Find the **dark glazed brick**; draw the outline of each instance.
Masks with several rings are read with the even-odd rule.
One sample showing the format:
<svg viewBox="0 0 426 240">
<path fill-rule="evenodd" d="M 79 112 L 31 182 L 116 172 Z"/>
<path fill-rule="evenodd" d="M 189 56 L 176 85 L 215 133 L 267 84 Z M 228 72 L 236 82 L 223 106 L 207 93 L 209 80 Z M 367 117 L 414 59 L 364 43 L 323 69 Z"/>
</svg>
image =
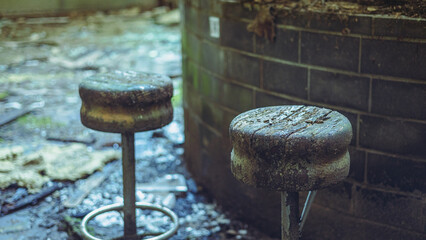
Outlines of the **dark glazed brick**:
<svg viewBox="0 0 426 240">
<path fill-rule="evenodd" d="M 224 115 L 222 127 L 222 135 L 226 138 L 225 141 L 229 141 L 229 130 L 230 124 L 232 121 L 238 114 L 235 113 L 230 111 L 224 110 Z M 231 144 L 230 142 L 229 145 L 232 150 Z"/>
<path fill-rule="evenodd" d="M 399 82 L 384 81 L 373 79 L 372 98 L 372 112 L 390 116 L 394 116 L 426 120 L 426 84 L 403 83 Z"/>
<path fill-rule="evenodd" d="M 426 231 L 421 232 L 423 233 L 419 233 L 413 232 L 405 231 L 401 230 L 399 234 L 399 238 L 397 239 L 412 240 L 426 239 L 426 235 L 425 233 Z"/>
<path fill-rule="evenodd" d="M 353 147 L 349 146 L 350 160 L 350 170 L 349 175 L 348 177 L 353 179 L 360 183 L 364 182 L 365 164 L 365 152 L 357 150 Z"/>
<path fill-rule="evenodd" d="M 222 96 L 222 88 L 221 90 L 222 85 L 221 80 L 211 75 L 205 71 L 201 70 L 200 71 L 200 79 L 199 77 L 200 85 L 200 93 L 203 95 L 216 102 L 219 102 Z"/>
<path fill-rule="evenodd" d="M 283 98 L 282 98 L 262 92 L 256 92 L 256 108 L 269 106 L 288 105 L 297 105 L 301 104 L 294 101 Z"/>
<path fill-rule="evenodd" d="M 189 32 L 187 34 L 186 32 L 185 43 L 183 40 L 182 45 L 183 43 L 184 47 L 183 53 L 190 59 L 196 62 L 199 62 L 200 60 L 200 43 L 199 38 Z"/>
<path fill-rule="evenodd" d="M 187 7 L 184 10 L 184 25 L 185 29 L 195 34 L 198 34 L 199 28 L 199 13 L 196 9 Z"/>
<path fill-rule="evenodd" d="M 185 0 L 186 4 L 186 6 L 189 6 L 193 8 L 199 8 L 200 6 L 200 1 L 202 0 Z"/>
<path fill-rule="evenodd" d="M 350 217 L 337 211 L 328 208 L 324 208 L 318 205 L 314 203 L 306 221 L 306 224 L 303 229 L 303 234 L 300 240 L 362 240 L 369 240 L 372 238 L 366 238 L 365 227 L 364 223 L 358 219 Z M 381 238 L 377 238 L 376 240 Z"/>
<path fill-rule="evenodd" d="M 200 8 L 204 10 L 208 10 L 209 6 L 210 8 L 209 4 L 210 0 L 199 0 L 200 3 L 199 4 Z"/>
<path fill-rule="evenodd" d="M 302 32 L 301 47 L 301 59 L 302 63 L 334 68 L 356 72 L 358 71 L 359 40 L 358 38 L 337 36 L 316 33 Z"/>
<path fill-rule="evenodd" d="M 346 117 L 350 121 L 352 128 L 353 136 L 350 145 L 355 146 L 356 144 L 356 139 L 357 127 L 357 123 L 358 119 L 357 118 L 357 114 L 352 113 L 343 111 L 341 110 L 336 110 L 340 113 Z"/>
<path fill-rule="evenodd" d="M 293 66 L 267 61 L 263 61 L 263 84 L 265 89 L 294 96 L 300 98 L 307 99 L 307 69 L 305 68 Z"/>
<path fill-rule="evenodd" d="M 193 115 L 186 108 L 184 112 L 185 120 L 185 135 L 186 137 L 184 145 L 185 152 L 184 150 L 185 165 L 189 171 L 194 172 L 200 172 L 201 168 L 200 155 L 201 145 L 199 129 L 198 123 L 195 119 Z"/>
<path fill-rule="evenodd" d="M 211 103 L 205 99 L 202 99 L 201 117 L 202 121 L 219 131 L 220 131 L 222 127 L 223 117 L 224 114 L 222 110 L 217 106 Z"/>
<path fill-rule="evenodd" d="M 225 19 L 220 19 L 220 34 L 221 44 L 228 47 L 248 52 L 253 52 L 253 40 L 254 36 L 253 33 L 248 32 L 246 28 L 248 24 L 246 23 L 233 20 Z"/>
<path fill-rule="evenodd" d="M 202 148 L 207 150 L 214 149 L 218 150 L 217 149 L 218 146 L 222 146 L 221 145 L 217 143 L 221 143 L 220 138 L 221 136 L 219 135 L 204 124 L 200 124 L 199 127 L 201 142 Z"/>
<path fill-rule="evenodd" d="M 299 32 L 290 30 L 280 29 L 276 29 L 276 37 L 274 42 L 271 42 L 267 39 L 256 36 L 256 53 L 257 53 L 271 57 L 292 61 L 297 62 L 298 60 L 298 46 Z"/>
<path fill-rule="evenodd" d="M 426 80 L 426 43 L 415 43 L 395 41 L 385 40 L 379 40 L 363 39 L 362 46 L 361 69 L 361 73 L 378 74 L 388 76 L 402 77 L 407 78 Z"/>
<path fill-rule="evenodd" d="M 419 210 L 422 209 L 422 203 L 421 198 L 410 197 L 398 194 L 367 189 L 360 187 L 356 187 L 354 194 L 354 210 L 356 216 L 374 221 L 399 227 L 424 232 L 422 220 L 422 212 Z"/>
<path fill-rule="evenodd" d="M 220 42 L 219 39 L 220 38 L 214 38 L 210 36 L 210 28 L 209 15 L 202 13 L 199 14 L 200 33 L 203 38 L 208 40 L 212 42 L 217 44 Z"/>
<path fill-rule="evenodd" d="M 404 19 L 382 18 L 374 18 L 373 22 L 374 34 L 376 36 L 389 36 L 398 37 L 398 39 L 409 38 L 417 38 L 424 39 L 426 35 L 426 20 L 422 19 Z"/>
<path fill-rule="evenodd" d="M 350 76 L 342 74 L 315 70 L 311 70 L 310 96 L 312 101 L 320 102 L 340 106 L 367 111 L 368 109 L 368 103 L 370 79 L 367 78 Z"/>
<path fill-rule="evenodd" d="M 294 13 L 284 12 L 280 14 L 279 13 L 276 22 L 280 24 L 291 26 L 295 26 L 310 29 L 322 30 L 327 31 L 332 31 L 338 33 L 347 33 L 356 34 L 371 35 L 371 25 L 372 19 L 368 16 L 354 16 L 342 15 L 330 13 L 299 13 L 301 12 Z"/>
<path fill-rule="evenodd" d="M 319 190 L 315 198 L 315 203 L 321 205 L 325 207 L 344 212 L 349 213 L 351 209 L 352 203 L 352 198 L 353 184 L 345 181 L 333 186 L 329 187 L 325 189 Z"/>
<path fill-rule="evenodd" d="M 223 85 L 223 90 L 222 103 L 223 105 L 232 109 L 238 112 L 243 112 L 249 110 L 253 108 L 253 90 L 234 84 L 224 82 Z"/>
<path fill-rule="evenodd" d="M 426 124 L 417 123 L 370 116 L 365 116 L 361 115 L 359 144 L 363 147 L 397 154 L 402 154 L 426 158 L 426 149 L 425 145 L 426 141 Z"/>
<path fill-rule="evenodd" d="M 226 54 L 227 63 L 226 66 L 226 71 L 225 76 L 238 81 L 244 83 L 254 86 L 259 86 L 260 78 L 260 70 L 259 72 L 260 64 L 260 60 L 256 58 L 240 54 L 235 52 L 227 51 Z"/>
<path fill-rule="evenodd" d="M 397 228 L 381 224 L 366 221 L 343 214 L 339 211 L 331 210 L 314 204 L 307 219 L 305 227 L 303 229 L 303 234 L 300 240 L 416 240 L 425 239 L 426 235 L 421 233 L 416 233 L 412 231 Z"/>
<path fill-rule="evenodd" d="M 367 179 L 370 184 L 394 188 L 404 192 L 411 192 L 416 191 L 420 193 L 422 192 L 426 192 L 426 162 L 419 162 L 410 160 L 394 158 L 386 156 L 374 154 L 368 154 Z"/>
<path fill-rule="evenodd" d="M 200 6 L 201 10 L 206 11 L 210 14 L 221 16 L 222 14 L 222 5 L 221 1 L 202 0 L 200 0 L 200 1 Z"/>
<path fill-rule="evenodd" d="M 239 18 L 237 19 L 243 18 L 250 19 L 254 19 L 257 14 L 257 11 L 251 11 L 240 4 L 238 3 L 221 3 L 223 4 L 222 8 L 223 16 L 227 18 Z M 208 0 L 210 1 L 212 0 Z"/>
<path fill-rule="evenodd" d="M 200 89 L 199 88 L 199 67 L 191 61 L 186 61 L 186 64 L 184 64 L 185 78 L 184 80 L 192 87 L 196 90 Z"/>
<path fill-rule="evenodd" d="M 207 43 L 203 42 L 201 46 L 201 65 L 205 68 L 217 74 L 222 75 L 224 75 L 223 74 L 225 70 L 225 54 L 223 50 L 217 45 Z"/>
<path fill-rule="evenodd" d="M 196 92 L 191 89 L 186 89 L 189 90 L 184 102 L 184 105 L 188 107 L 192 112 L 199 116 L 201 113 L 202 106 L 201 105 L 201 100 L 200 96 Z"/>
<path fill-rule="evenodd" d="M 347 28 L 348 28 L 350 33 L 352 34 L 356 34 L 371 35 L 372 31 L 372 18 L 369 16 L 348 16 Z"/>
</svg>

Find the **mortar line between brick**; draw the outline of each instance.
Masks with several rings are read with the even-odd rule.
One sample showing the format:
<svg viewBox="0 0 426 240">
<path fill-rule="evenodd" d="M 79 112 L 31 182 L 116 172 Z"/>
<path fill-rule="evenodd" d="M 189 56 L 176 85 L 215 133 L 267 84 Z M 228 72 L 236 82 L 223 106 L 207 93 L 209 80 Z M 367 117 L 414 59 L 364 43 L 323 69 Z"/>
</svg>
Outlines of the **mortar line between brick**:
<svg viewBox="0 0 426 240">
<path fill-rule="evenodd" d="M 354 214 L 355 210 L 354 212 L 354 208 L 355 202 L 354 204 L 355 198 L 351 197 L 350 201 L 349 212 L 350 214 Z M 351 196 L 353 196 L 355 191 L 355 184 L 352 184 L 351 192 Z"/>
<path fill-rule="evenodd" d="M 301 41 L 302 35 L 300 30 L 298 33 L 298 63 L 301 63 Z"/>
<path fill-rule="evenodd" d="M 364 154 L 365 155 L 364 158 L 365 158 L 364 165 L 364 177 L 363 175 L 364 179 L 363 180 L 365 181 L 363 181 L 366 185 L 368 182 L 367 178 L 367 174 L 368 158 L 368 152 L 365 151 Z"/>
<path fill-rule="evenodd" d="M 361 73 L 361 65 L 362 49 L 362 37 L 360 37 L 359 40 L 359 47 L 358 62 L 358 73 Z"/>
<path fill-rule="evenodd" d="M 344 215 L 346 217 L 350 218 L 359 222 L 359 221 L 367 223 L 371 225 L 375 225 L 383 227 L 385 227 L 398 231 L 402 231 L 410 233 L 419 235 L 426 236 L 426 234 L 422 233 L 423 232 L 414 231 L 411 229 L 404 228 L 400 228 L 396 226 L 374 221 L 372 220 L 367 219 L 353 216 L 354 215 L 349 215 L 346 211 L 342 211 L 337 209 L 330 208 L 323 205 L 317 204 L 319 203 L 314 202 L 313 205 L 314 206 L 329 210 L 330 211 L 337 212 Z"/>
<path fill-rule="evenodd" d="M 256 90 L 254 89 L 252 89 L 252 97 L 253 95 L 252 100 L 252 108 L 256 108 Z"/>
<path fill-rule="evenodd" d="M 369 89 L 368 104 L 368 112 L 371 113 L 372 105 L 372 90 L 373 92 L 372 88 L 373 84 L 372 85 L 373 80 L 374 79 L 370 78 L 369 85 Z"/>
<path fill-rule="evenodd" d="M 199 114 L 197 114 L 188 108 L 187 111 L 193 112 L 192 113 L 194 119 L 195 117 L 195 120 L 199 122 L 199 124 L 205 125 L 206 129 L 207 128 L 215 134 L 220 137 L 222 137 L 222 136 L 221 132 L 217 130 L 213 127 L 203 121 L 198 115 Z"/>
<path fill-rule="evenodd" d="M 426 124 L 426 120 L 411 119 L 407 118 L 403 118 L 396 116 L 390 116 L 373 113 L 364 112 L 356 109 L 353 109 L 340 106 L 325 104 L 326 103 L 307 101 L 309 100 L 271 91 L 265 89 L 261 89 L 258 87 L 242 83 L 233 79 L 225 77 L 216 73 L 212 72 L 209 70 L 190 59 L 188 60 L 198 67 L 198 68 L 211 75 L 221 80 L 221 81 L 230 83 L 244 87 L 250 89 L 254 89 L 258 92 L 265 93 L 278 97 L 293 101 L 300 102 L 304 104 L 311 105 L 316 105 L 321 106 L 326 108 L 330 108 L 347 112 L 357 114 L 361 114 L 367 116 L 377 117 L 384 118 L 391 118 L 395 120 L 424 124 Z"/>
<path fill-rule="evenodd" d="M 300 31 L 314 33 L 333 35 L 343 37 L 353 37 L 355 38 L 362 37 L 366 39 L 370 39 L 377 40 L 379 36 L 374 36 L 372 31 L 372 35 L 358 34 L 356 34 L 352 33 L 343 35 L 341 32 L 336 32 L 324 30 L 316 29 L 310 29 L 301 27 L 286 25 L 281 24 L 277 24 L 277 28 L 289 30 Z M 389 36 L 380 36 L 380 40 L 386 40 L 402 42 L 422 43 L 426 43 L 426 39 L 414 38 L 405 38 L 401 39 L 397 37 Z M 244 19 L 236 19 L 240 21 L 241 22 L 250 23 L 254 20 Z M 374 31 L 374 29 L 371 30 Z"/>
<path fill-rule="evenodd" d="M 207 100 L 216 107 L 222 108 L 221 109 L 237 115 L 241 113 L 242 112 L 237 111 L 226 106 L 224 106 L 219 103 L 212 100 L 208 97 L 205 96 L 201 94 L 195 89 L 191 87 L 190 92 L 194 93 L 198 95 L 198 97 L 202 98 L 203 100 Z M 184 107 L 189 108 L 189 106 L 185 103 L 187 105 Z M 193 112 L 192 109 L 191 112 Z"/>
<path fill-rule="evenodd" d="M 311 70 L 308 66 L 307 79 L 307 100 L 310 101 L 311 99 L 311 95 L 310 97 L 311 93 Z"/>
<path fill-rule="evenodd" d="M 257 45 L 256 41 L 256 37 L 253 33 L 252 40 L 252 45 L 253 43 L 252 47 L 252 51 L 253 53 L 257 53 L 256 50 L 256 43 Z"/>
<path fill-rule="evenodd" d="M 264 61 L 263 59 L 259 59 L 259 76 L 260 74 L 259 79 L 260 79 L 259 88 L 263 89 L 264 87 L 264 76 L 263 78 L 264 74 Z"/>
<path fill-rule="evenodd" d="M 377 191 L 390 193 L 397 194 L 405 196 L 420 199 L 418 198 L 422 198 L 422 193 L 418 192 L 414 193 L 408 192 L 401 192 L 397 189 L 393 188 L 388 188 L 378 187 L 375 185 L 366 184 L 353 179 L 348 178 L 343 181 L 353 184 L 354 186 Z"/>
<path fill-rule="evenodd" d="M 356 130 L 357 128 L 356 135 L 356 146 L 358 149 L 359 145 L 359 141 L 360 125 L 360 120 L 361 122 L 360 118 L 360 114 L 357 114 L 357 120 L 356 124 L 357 124 Z"/>
<path fill-rule="evenodd" d="M 388 81 L 421 84 L 426 85 L 426 81 L 422 80 L 402 78 L 398 77 L 390 76 L 374 75 L 376 74 L 359 73 L 338 69 L 313 65 L 301 63 L 291 62 L 293 61 L 284 60 L 257 54 L 247 52 L 232 48 L 224 46 L 219 46 L 224 50 L 234 52 L 251 57 L 258 58 L 268 61 L 285 64 L 290 66 L 305 67 L 305 68 L 309 67 L 315 70 L 319 70 L 328 72 L 345 74 L 345 75 L 361 77 L 373 77 L 377 79 Z M 205 41 L 208 42 L 210 41 Z M 215 45 L 218 46 L 220 45 Z"/>
<path fill-rule="evenodd" d="M 403 155 L 390 153 L 385 152 L 377 150 L 365 148 L 363 147 L 357 147 L 354 149 L 367 152 L 371 154 L 381 155 L 389 157 L 412 161 L 422 163 L 426 163 L 426 159 L 424 159 L 416 157 L 411 157 Z"/>
</svg>

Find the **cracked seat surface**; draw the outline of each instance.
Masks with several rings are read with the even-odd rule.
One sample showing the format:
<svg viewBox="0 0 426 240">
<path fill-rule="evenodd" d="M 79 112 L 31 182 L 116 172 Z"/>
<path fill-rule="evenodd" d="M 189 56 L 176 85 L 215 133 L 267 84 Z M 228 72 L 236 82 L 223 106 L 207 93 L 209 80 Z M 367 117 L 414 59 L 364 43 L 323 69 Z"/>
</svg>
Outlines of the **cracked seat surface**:
<svg viewBox="0 0 426 240">
<path fill-rule="evenodd" d="M 352 127 L 347 118 L 338 112 L 324 108 L 308 106 L 292 106 L 279 106 L 260 108 L 248 111 L 237 116 L 230 124 L 230 135 L 233 148 L 231 155 L 231 170 L 235 177 L 242 182 L 255 187 L 264 188 L 276 191 L 304 191 L 324 188 L 339 182 L 348 176 L 350 163 L 348 147 L 352 137 Z"/>
<path fill-rule="evenodd" d="M 82 105 L 80 113 L 82 123 L 87 127 L 95 130 L 118 133 L 146 131 L 156 129 L 164 126 L 171 122 L 173 118 L 173 108 L 171 102 L 171 98 L 173 94 L 173 86 L 171 81 L 167 76 L 161 75 L 129 71 L 125 72 L 121 71 L 115 71 L 102 74 L 97 74 L 86 79 L 79 85 L 79 91 L 82 101 Z"/>
</svg>

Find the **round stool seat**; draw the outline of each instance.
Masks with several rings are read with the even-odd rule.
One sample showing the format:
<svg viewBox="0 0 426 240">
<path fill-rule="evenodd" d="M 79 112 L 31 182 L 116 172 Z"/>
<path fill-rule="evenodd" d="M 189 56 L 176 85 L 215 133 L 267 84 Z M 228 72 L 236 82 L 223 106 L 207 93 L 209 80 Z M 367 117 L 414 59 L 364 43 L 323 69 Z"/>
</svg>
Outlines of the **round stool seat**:
<svg viewBox="0 0 426 240">
<path fill-rule="evenodd" d="M 352 137 L 352 129 L 349 120 L 339 113 L 328 109 L 308 106 L 275 106 L 251 110 L 237 116 L 230 124 L 230 135 L 233 148 L 231 155 L 231 169 L 235 177 L 243 183 L 253 186 L 278 191 L 302 191 L 320 189 L 339 182 L 348 176 L 350 163 L 348 147 Z"/>
<path fill-rule="evenodd" d="M 156 129 L 164 126 L 171 122 L 173 117 L 173 108 L 171 102 L 171 98 L 173 94 L 173 86 L 171 81 L 167 76 L 145 73 L 115 71 L 108 73 L 95 75 L 84 80 L 79 87 L 79 93 L 82 99 L 81 118 L 82 123 L 87 127 L 95 130 L 118 133 L 146 131 Z"/>
</svg>

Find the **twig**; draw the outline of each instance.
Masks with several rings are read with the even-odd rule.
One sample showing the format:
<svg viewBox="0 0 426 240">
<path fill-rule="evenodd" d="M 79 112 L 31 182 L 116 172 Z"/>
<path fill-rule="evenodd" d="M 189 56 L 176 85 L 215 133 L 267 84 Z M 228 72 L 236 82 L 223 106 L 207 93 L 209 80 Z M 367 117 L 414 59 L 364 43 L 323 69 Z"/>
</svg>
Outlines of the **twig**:
<svg viewBox="0 0 426 240">
<path fill-rule="evenodd" d="M 63 187 L 63 184 L 59 183 L 53 183 L 53 185 L 49 187 L 44 188 L 38 193 L 31 195 L 28 196 L 23 199 L 18 201 L 15 204 L 11 205 L 7 205 L 1 208 L 1 214 L 4 215 L 11 213 L 31 204 L 35 204 L 41 199 L 42 199 Z"/>
</svg>

